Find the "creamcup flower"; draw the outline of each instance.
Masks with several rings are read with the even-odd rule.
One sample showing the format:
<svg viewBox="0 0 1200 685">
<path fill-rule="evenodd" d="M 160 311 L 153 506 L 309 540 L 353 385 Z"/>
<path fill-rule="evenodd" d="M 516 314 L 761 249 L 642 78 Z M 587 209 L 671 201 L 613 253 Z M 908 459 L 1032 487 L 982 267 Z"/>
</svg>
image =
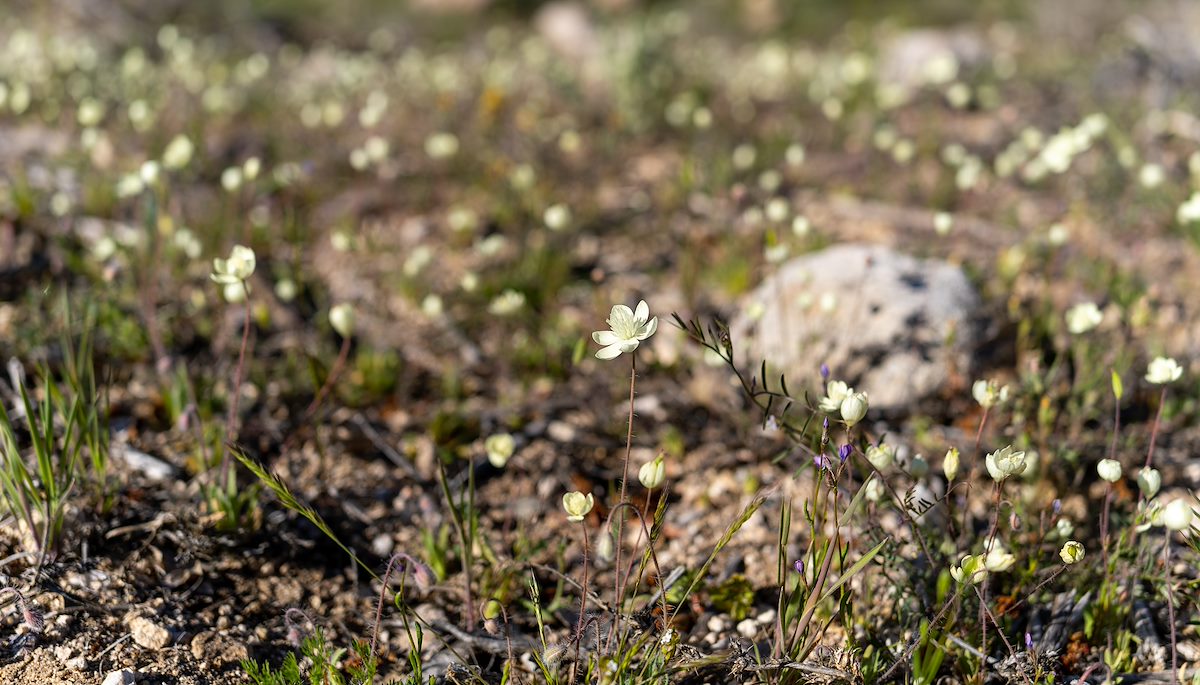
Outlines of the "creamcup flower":
<svg viewBox="0 0 1200 685">
<path fill-rule="evenodd" d="M 1137 478 L 1139 488 L 1144 496 L 1148 499 L 1153 498 L 1161 488 L 1161 473 L 1156 469 L 1149 467 L 1145 467 L 1139 471 Z"/>
<path fill-rule="evenodd" d="M 1097 465 L 1097 474 L 1104 480 L 1113 483 L 1121 479 L 1122 473 L 1122 467 L 1119 461 L 1111 459 L 1102 459 Z"/>
<path fill-rule="evenodd" d="M 1145 378 L 1149 383 L 1159 385 L 1169 384 L 1180 378 L 1183 371 L 1182 367 L 1172 358 L 1159 356 L 1150 362 Z"/>
<path fill-rule="evenodd" d="M 1191 528 L 1195 513 L 1190 503 L 1183 499 L 1176 499 L 1165 506 L 1162 513 L 1162 523 L 1168 530 L 1177 531 L 1187 530 Z"/>
<path fill-rule="evenodd" d="M 596 352 L 596 357 L 603 360 L 611 360 L 623 353 L 633 352 L 644 341 L 653 335 L 657 329 L 657 317 L 650 318 L 647 302 L 641 300 L 634 311 L 624 305 L 614 305 L 607 320 L 610 330 L 592 332 L 592 339 L 603 348 Z"/>
<path fill-rule="evenodd" d="M 959 564 L 950 568 L 950 574 L 958 583 L 975 584 L 981 581 L 987 574 L 987 570 L 984 561 L 986 555 L 982 554 L 978 555 L 968 555 L 962 557 Z"/>
<path fill-rule="evenodd" d="M 855 391 L 843 381 L 834 380 L 828 383 L 826 391 L 826 397 L 821 399 L 818 406 L 821 411 L 830 414 L 840 412 L 841 402 Z"/>
<path fill-rule="evenodd" d="M 1084 546 L 1080 542 L 1073 540 L 1068 540 L 1063 546 L 1060 551 L 1060 556 L 1064 563 L 1068 565 L 1072 565 L 1082 560 L 1085 554 Z"/>
<path fill-rule="evenodd" d="M 581 522 L 592 509 L 594 505 L 594 499 L 591 493 L 585 495 L 579 491 L 573 491 L 564 494 L 562 500 L 563 507 L 567 514 L 568 520 L 574 522 Z"/>
<path fill-rule="evenodd" d="M 353 306 L 347 303 L 342 303 L 331 307 L 329 314 L 330 324 L 338 334 L 344 338 L 348 338 L 352 336 L 354 332 L 356 315 Z"/>
<path fill-rule="evenodd" d="M 227 259 L 215 258 L 213 262 L 212 280 L 217 283 L 223 285 L 239 284 L 245 282 L 254 272 L 256 265 L 256 257 L 254 252 L 251 248 L 241 245 L 235 245 L 232 249 L 230 255 Z"/>
<path fill-rule="evenodd" d="M 1010 445 L 986 455 L 985 466 L 994 480 L 1001 481 L 1010 476 L 1019 475 L 1027 469 L 1026 452 L 1016 450 Z"/>
<path fill-rule="evenodd" d="M 1007 385 L 1003 386 L 999 386 L 997 382 L 993 380 L 981 380 L 976 380 L 972 387 L 972 394 L 975 400 L 984 408 L 990 408 L 1006 401 L 1009 393 L 1009 388 Z"/>
<path fill-rule="evenodd" d="M 843 399 L 840 405 L 840 412 L 843 420 L 848 427 L 852 427 L 863 419 L 868 409 L 868 398 L 866 392 L 856 392 L 849 395 Z"/>
<path fill-rule="evenodd" d="M 484 445 L 488 460 L 491 464 L 497 468 L 503 468 L 514 453 L 515 449 L 515 439 L 510 433 L 499 433 L 488 437 L 485 441 Z"/>
<path fill-rule="evenodd" d="M 1103 321 L 1103 314 L 1096 304 L 1091 302 L 1086 302 L 1074 306 L 1066 312 L 1066 321 L 1068 329 L 1072 335 L 1080 335 L 1096 328 Z"/>
<path fill-rule="evenodd" d="M 659 454 L 655 459 L 643 465 L 639 470 L 638 478 L 642 485 L 648 489 L 652 490 L 660 486 L 664 480 L 665 476 L 665 471 L 664 454 Z"/>
</svg>

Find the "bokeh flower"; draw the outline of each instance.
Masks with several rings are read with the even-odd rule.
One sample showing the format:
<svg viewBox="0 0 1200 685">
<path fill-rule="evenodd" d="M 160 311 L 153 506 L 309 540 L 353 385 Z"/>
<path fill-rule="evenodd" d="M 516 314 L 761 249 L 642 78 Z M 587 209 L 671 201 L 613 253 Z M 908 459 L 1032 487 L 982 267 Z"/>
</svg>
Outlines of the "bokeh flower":
<svg viewBox="0 0 1200 685">
<path fill-rule="evenodd" d="M 1122 473 L 1122 467 L 1119 461 L 1111 459 L 1102 459 L 1097 465 L 1097 474 L 1104 480 L 1113 483 L 1121 479 Z"/>
<path fill-rule="evenodd" d="M 1183 370 L 1179 364 L 1172 358 L 1159 356 L 1150 362 L 1145 378 L 1149 383 L 1159 385 L 1168 384 L 1180 378 Z"/>
</svg>

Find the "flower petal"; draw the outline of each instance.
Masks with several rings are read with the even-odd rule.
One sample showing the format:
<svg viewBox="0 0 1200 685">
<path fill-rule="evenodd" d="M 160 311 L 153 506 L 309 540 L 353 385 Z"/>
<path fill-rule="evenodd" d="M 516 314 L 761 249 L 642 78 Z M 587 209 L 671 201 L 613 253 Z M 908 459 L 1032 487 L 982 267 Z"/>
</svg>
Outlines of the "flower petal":
<svg viewBox="0 0 1200 685">
<path fill-rule="evenodd" d="M 612 344 L 605 347 L 596 352 L 595 356 L 599 359 L 604 360 L 610 360 L 619 356 L 622 352 L 620 344 L 616 343 L 617 344 Z"/>
<path fill-rule="evenodd" d="M 593 341 L 603 346 L 608 346 L 617 343 L 620 339 L 611 330 L 593 331 L 592 336 Z"/>
<path fill-rule="evenodd" d="M 646 321 L 649 317 L 649 311 L 648 306 L 645 300 L 640 300 L 635 311 L 635 316 L 638 321 Z"/>
<path fill-rule="evenodd" d="M 645 340 L 654 335 L 657 329 L 657 317 L 655 317 L 646 324 L 642 333 L 638 336 L 640 340 Z"/>
<path fill-rule="evenodd" d="M 640 341 L 636 338 L 621 341 L 617 344 L 621 349 L 622 353 L 632 352 L 638 348 Z"/>
</svg>

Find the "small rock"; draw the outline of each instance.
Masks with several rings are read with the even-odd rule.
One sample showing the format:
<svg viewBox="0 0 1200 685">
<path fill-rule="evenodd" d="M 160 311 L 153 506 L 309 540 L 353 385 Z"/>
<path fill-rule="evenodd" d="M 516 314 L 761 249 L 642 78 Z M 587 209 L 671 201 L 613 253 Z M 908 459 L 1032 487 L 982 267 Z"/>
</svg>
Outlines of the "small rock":
<svg viewBox="0 0 1200 685">
<path fill-rule="evenodd" d="M 75 671 L 86 671 L 89 667 L 87 659 L 82 656 L 78 656 L 67 660 L 64 662 L 67 667 Z"/>
<path fill-rule="evenodd" d="M 128 623 L 129 628 L 135 642 L 144 648 L 157 650 L 165 648 L 170 642 L 170 632 L 159 624 L 144 617 L 138 616 L 131 619 Z"/>
<path fill-rule="evenodd" d="M 759 630 L 759 625 L 755 620 L 747 618 L 739 622 L 736 627 L 738 633 L 742 636 L 748 639 L 753 639 L 757 634 Z"/>
<path fill-rule="evenodd" d="M 104 680 L 102 685 L 134 685 L 137 679 L 137 675 L 135 671 L 127 670 L 122 670 L 109 673 Z"/>
<path fill-rule="evenodd" d="M 547 428 L 547 435 L 554 441 L 562 443 L 569 443 L 575 440 L 577 431 L 575 427 L 563 421 L 552 421 Z"/>
<path fill-rule="evenodd" d="M 945 261 L 918 259 L 879 245 L 846 244 L 798 257 L 786 263 L 748 296 L 729 329 L 740 364 L 756 371 L 765 358 L 769 381 L 776 387 L 779 374 L 784 373 L 794 394 L 805 386 L 819 388 L 821 364 L 828 364 L 833 377 L 868 393 L 870 409 L 898 415 L 914 411 L 918 403 L 945 389 L 954 378 L 969 373 L 979 335 L 975 314 L 979 299 L 962 269 Z"/>
<path fill-rule="evenodd" d="M 774 624 L 776 617 L 776 611 L 773 609 L 767 609 L 759 614 L 756 618 L 756 621 L 761 625 L 765 626 Z"/>
</svg>

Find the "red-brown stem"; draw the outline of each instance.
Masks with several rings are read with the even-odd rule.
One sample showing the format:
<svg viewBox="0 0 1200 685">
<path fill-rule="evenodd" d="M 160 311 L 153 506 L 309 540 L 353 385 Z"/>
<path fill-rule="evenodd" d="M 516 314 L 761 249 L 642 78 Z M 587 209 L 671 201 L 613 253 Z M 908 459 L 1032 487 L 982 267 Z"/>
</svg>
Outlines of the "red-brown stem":
<svg viewBox="0 0 1200 685">
<path fill-rule="evenodd" d="M 304 413 L 304 419 L 312 418 L 311 417 L 319 407 L 325 396 L 330 390 L 344 369 L 345 365 L 347 361 L 351 345 L 351 338 L 345 337 L 342 342 L 338 357 L 320 389 Z"/>
<path fill-rule="evenodd" d="M 990 579 L 990 575 L 985 575 L 981 583 L 982 588 L 975 589 L 981 601 L 979 619 L 981 626 L 981 651 L 984 655 L 981 665 L 981 671 L 986 682 L 987 658 L 987 624 L 985 614 L 990 616 L 990 610 L 987 606 L 987 599 Z M 984 555 L 989 554 L 995 541 L 998 528 L 1001 498 L 1001 481 L 997 481 L 994 486 L 993 516 L 988 536 L 988 540 L 984 550 Z M 1001 632 L 1001 637 L 1007 642 Z M 984 419 L 986 421 L 986 411 Z"/>
<path fill-rule="evenodd" d="M 586 617 L 586 602 L 588 590 L 588 540 L 586 522 L 580 522 L 583 535 L 583 577 L 580 601 L 580 608 L 575 641 L 575 656 L 571 671 L 570 682 L 574 685 L 579 665 L 579 655 L 583 629 Z"/>
<path fill-rule="evenodd" d="M 227 421 L 225 445 L 235 442 L 238 435 L 238 425 L 237 425 L 240 390 L 243 380 L 246 356 L 248 345 L 251 322 L 251 311 L 249 297 L 249 289 L 244 280 L 241 284 L 245 301 L 243 331 L 237 366 L 235 372 L 234 382 Z M 227 480 L 230 461 L 228 457 L 228 446 L 222 451 L 221 476 L 221 484 L 222 488 Z"/>
<path fill-rule="evenodd" d="M 1174 606 L 1173 591 L 1171 579 L 1170 556 L 1170 550 L 1171 542 L 1169 528 L 1165 533 L 1165 537 L 1163 553 L 1164 571 L 1168 602 L 1168 616 L 1170 629 L 1172 680 L 1178 682 L 1179 674 L 1177 663 L 1177 643 Z"/>
<path fill-rule="evenodd" d="M 1156 414 L 1149 443 L 1145 465 L 1148 469 L 1151 466 L 1157 434 L 1159 429 L 1162 413 L 1167 391 L 1166 385 L 1164 385 L 1161 391 L 1159 405 Z"/>
<path fill-rule="evenodd" d="M 636 354 L 630 353 L 631 363 L 629 409 L 627 427 L 627 438 L 618 505 L 625 503 L 627 499 L 627 485 L 629 465 L 631 457 L 636 375 Z M 611 635 L 617 631 L 619 618 L 623 605 L 624 585 L 621 572 L 622 564 L 622 546 L 621 531 L 623 519 L 623 515 L 616 520 L 614 536 L 615 555 L 614 606 L 613 626 Z"/>
<path fill-rule="evenodd" d="M 1102 515 L 1100 523 L 1100 529 L 1102 541 L 1102 552 L 1103 564 L 1105 569 L 1106 576 L 1108 572 L 1108 545 L 1109 543 L 1108 530 L 1110 503 L 1112 497 L 1113 489 L 1112 483 L 1106 481 L 1106 488 L 1102 511 Z"/>
</svg>

